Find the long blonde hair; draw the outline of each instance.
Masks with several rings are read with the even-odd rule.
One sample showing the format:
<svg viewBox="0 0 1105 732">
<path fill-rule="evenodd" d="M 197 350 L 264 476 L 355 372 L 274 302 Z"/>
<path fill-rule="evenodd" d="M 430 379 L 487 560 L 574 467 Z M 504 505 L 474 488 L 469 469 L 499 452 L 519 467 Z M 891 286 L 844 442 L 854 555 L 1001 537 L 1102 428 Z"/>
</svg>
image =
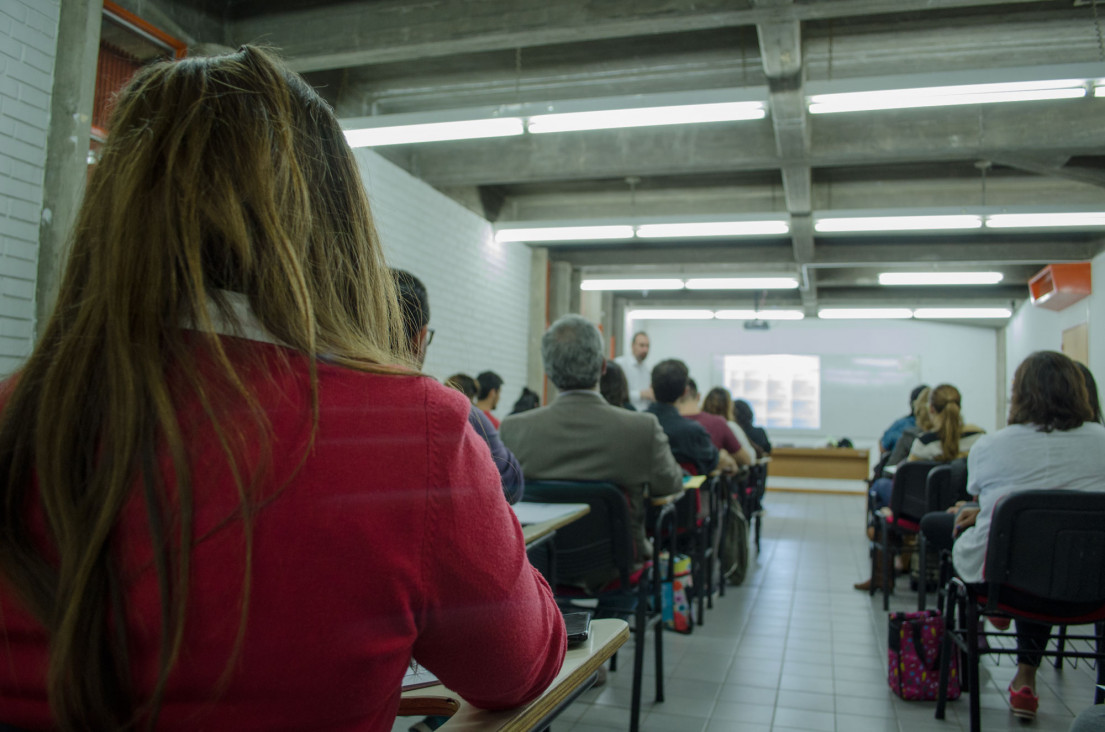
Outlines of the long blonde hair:
<svg viewBox="0 0 1105 732">
<path fill-rule="evenodd" d="M 245 543 L 240 628 L 224 677 L 240 647 L 249 601 L 252 523 L 271 430 L 266 416 L 217 335 L 209 303 L 227 320 L 238 322 L 224 291 L 244 294 L 261 325 L 278 341 L 308 357 L 312 437 L 318 421 L 315 356 L 355 368 L 392 372 L 410 362 L 392 281 L 383 259 L 356 164 L 331 111 L 311 88 L 262 50 L 245 46 L 233 54 L 152 65 L 141 70 L 118 98 L 103 155 L 93 174 L 71 239 L 71 252 L 53 316 L 23 370 L 5 386 L 6 404 L 0 420 L 0 573 L 49 634 L 48 696 L 58 729 L 102 729 L 155 724 L 166 684 L 182 646 L 192 550 L 194 493 L 177 402 L 183 394 L 196 399 L 217 435 L 238 488 Z M 138 491 L 146 505 L 160 591 L 162 637 L 158 679 L 149 699 L 138 699 L 129 676 L 123 583 L 111 540 L 125 502 Z M 28 511 L 40 511 L 45 521 L 47 547 L 29 530 Z M 223 426 L 219 416 L 245 405 L 246 429 Z M 260 457 L 246 467 L 245 449 L 260 444 Z M 162 475 L 158 456 L 169 456 L 172 474 Z"/>
<path fill-rule="evenodd" d="M 941 384 L 933 388 L 929 396 L 929 402 L 934 414 L 935 430 L 941 443 L 942 453 L 941 459 L 946 462 L 956 459 L 959 455 L 959 444 L 963 426 L 961 414 L 961 396 L 959 390 L 949 384 Z"/>
</svg>

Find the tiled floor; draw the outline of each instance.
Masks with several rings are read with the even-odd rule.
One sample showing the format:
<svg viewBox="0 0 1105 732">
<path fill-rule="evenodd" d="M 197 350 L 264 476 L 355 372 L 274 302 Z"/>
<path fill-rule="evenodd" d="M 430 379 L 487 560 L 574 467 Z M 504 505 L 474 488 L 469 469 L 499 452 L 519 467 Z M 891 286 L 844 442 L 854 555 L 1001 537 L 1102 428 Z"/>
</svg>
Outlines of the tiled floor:
<svg viewBox="0 0 1105 732">
<path fill-rule="evenodd" d="M 889 692 L 886 680 L 886 617 L 878 594 L 873 599 L 851 587 L 868 572 L 867 546 L 863 534 L 863 497 L 774 492 L 767 495 L 762 550 L 742 587 L 729 588 L 690 637 L 667 632 L 664 637 L 666 702 L 654 704 L 651 641 L 647 650 L 642 721 L 643 732 L 955 732 L 968 729 L 966 696 L 949 704 L 946 720 L 933 719 L 934 702 L 903 702 Z M 1084 663 L 1058 672 L 1046 665 L 1039 672 L 1040 713 L 1035 723 L 1024 724 L 1009 714 L 1004 689 L 1014 673 L 1012 659 L 1003 657 L 998 668 L 993 660 L 983 659 L 982 729 L 1065 732 L 1076 713 L 1093 702 L 1094 674 Z M 554 732 L 603 732 L 628 729 L 633 638 L 621 653 L 619 669 L 603 688 L 591 689 L 553 724 Z M 890 610 L 915 610 L 916 598 L 902 577 Z"/>
</svg>

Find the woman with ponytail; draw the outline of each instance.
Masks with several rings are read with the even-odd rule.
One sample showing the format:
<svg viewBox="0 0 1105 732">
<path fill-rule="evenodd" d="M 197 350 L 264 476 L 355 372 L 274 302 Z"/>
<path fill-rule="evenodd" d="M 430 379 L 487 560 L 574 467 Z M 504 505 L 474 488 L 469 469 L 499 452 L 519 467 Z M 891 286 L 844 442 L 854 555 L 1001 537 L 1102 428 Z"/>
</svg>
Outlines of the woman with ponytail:
<svg viewBox="0 0 1105 732">
<path fill-rule="evenodd" d="M 213 729 L 390 730 L 398 709 L 401 680 L 413 657 L 471 703 L 492 709 L 515 706 L 536 697 L 558 674 L 566 643 L 564 625 L 548 587 L 526 560 L 523 538 L 487 449 L 468 425 L 469 402 L 417 371 L 425 341 L 410 345 L 354 157 L 328 105 L 301 79 L 260 49 L 244 47 L 234 54 L 144 66 L 116 100 L 108 140 L 88 183 L 54 312 L 24 368 L 0 386 L 0 727 L 64 730 Z"/>
<path fill-rule="evenodd" d="M 968 454 L 972 446 L 985 433 L 982 428 L 969 424 L 964 424 L 961 414 L 961 395 L 957 388 L 949 384 L 941 384 L 931 389 L 928 406 L 935 428 L 922 434 L 914 441 L 909 454 L 909 460 L 928 460 L 940 462 L 948 462 Z"/>
</svg>

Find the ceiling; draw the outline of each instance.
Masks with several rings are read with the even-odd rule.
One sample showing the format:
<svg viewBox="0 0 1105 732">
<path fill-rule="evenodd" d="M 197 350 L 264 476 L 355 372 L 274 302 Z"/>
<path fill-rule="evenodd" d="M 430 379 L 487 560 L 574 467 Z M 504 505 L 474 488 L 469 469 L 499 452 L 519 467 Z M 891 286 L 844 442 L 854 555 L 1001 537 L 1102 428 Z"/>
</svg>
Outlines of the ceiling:
<svg viewBox="0 0 1105 732">
<path fill-rule="evenodd" d="M 582 277 L 783 274 L 798 276 L 800 289 L 766 293 L 701 291 L 619 292 L 622 304 L 715 307 L 803 307 L 809 316 L 825 306 L 1009 304 L 1027 297 L 1026 280 L 1046 263 L 1088 260 L 1103 249 L 1102 228 L 853 234 L 822 234 L 814 230 L 818 216 L 1023 211 L 1105 211 L 1105 97 L 811 115 L 806 104 L 810 94 L 1060 78 L 1105 78 L 1105 0 L 894 0 L 395 0 L 332 2 L 321 0 L 163 0 L 204 20 L 193 25 L 222 34 L 208 40 L 230 46 L 268 41 L 332 103 L 342 120 L 391 115 L 404 120 L 437 121 L 483 107 L 506 113 L 760 98 L 769 112 L 760 120 L 660 126 L 377 147 L 376 151 L 500 226 L 783 218 L 790 234 L 768 237 L 581 242 L 549 246 L 550 260 L 570 263 Z M 999 285 L 908 288 L 880 287 L 879 272 L 996 270 L 1005 274 Z"/>
</svg>

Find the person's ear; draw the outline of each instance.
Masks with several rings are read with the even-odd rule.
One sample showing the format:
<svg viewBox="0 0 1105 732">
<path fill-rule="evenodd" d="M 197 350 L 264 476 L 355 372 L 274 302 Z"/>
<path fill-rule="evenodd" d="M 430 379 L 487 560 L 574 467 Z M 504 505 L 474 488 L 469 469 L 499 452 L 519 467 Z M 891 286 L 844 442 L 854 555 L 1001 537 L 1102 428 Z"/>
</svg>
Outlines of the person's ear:
<svg viewBox="0 0 1105 732">
<path fill-rule="evenodd" d="M 606 372 L 607 374 L 607 363 L 605 359 L 604 359 L 602 363 L 600 374 L 600 376 L 605 374 Z"/>
</svg>

